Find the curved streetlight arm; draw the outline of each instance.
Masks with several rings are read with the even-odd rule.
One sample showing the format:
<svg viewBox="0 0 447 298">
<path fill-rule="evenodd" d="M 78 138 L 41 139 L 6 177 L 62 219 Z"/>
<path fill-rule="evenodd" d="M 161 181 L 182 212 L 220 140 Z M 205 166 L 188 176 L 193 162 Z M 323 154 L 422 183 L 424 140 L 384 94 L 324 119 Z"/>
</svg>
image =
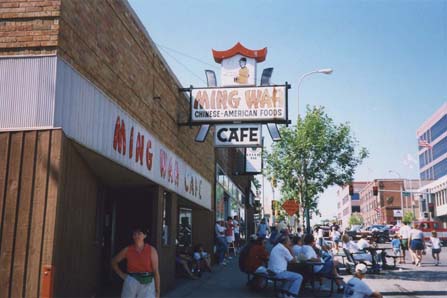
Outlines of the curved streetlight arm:
<svg viewBox="0 0 447 298">
<path fill-rule="evenodd" d="M 328 75 L 332 73 L 333 71 L 333 69 L 329 68 L 325 69 L 322 69 L 316 70 L 303 74 L 300 78 L 298 82 L 297 89 L 297 103 L 298 107 L 297 114 L 299 118 L 299 97 L 300 87 L 304 78 L 313 74 L 319 73 Z"/>
</svg>

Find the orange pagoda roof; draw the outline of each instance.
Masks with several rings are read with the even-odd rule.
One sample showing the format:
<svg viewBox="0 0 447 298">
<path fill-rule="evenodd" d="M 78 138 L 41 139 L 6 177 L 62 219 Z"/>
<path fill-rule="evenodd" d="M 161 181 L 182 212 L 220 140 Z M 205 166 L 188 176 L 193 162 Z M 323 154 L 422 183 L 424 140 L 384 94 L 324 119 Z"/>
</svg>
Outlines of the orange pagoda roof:
<svg viewBox="0 0 447 298">
<path fill-rule="evenodd" d="M 224 51 L 219 51 L 212 49 L 214 59 L 217 63 L 221 63 L 223 59 L 229 58 L 234 56 L 238 54 L 240 54 L 247 57 L 256 59 L 257 63 L 262 62 L 265 60 L 267 53 L 267 47 L 264 48 L 259 50 L 251 50 L 245 47 L 239 42 L 236 45 L 229 49 Z"/>
</svg>

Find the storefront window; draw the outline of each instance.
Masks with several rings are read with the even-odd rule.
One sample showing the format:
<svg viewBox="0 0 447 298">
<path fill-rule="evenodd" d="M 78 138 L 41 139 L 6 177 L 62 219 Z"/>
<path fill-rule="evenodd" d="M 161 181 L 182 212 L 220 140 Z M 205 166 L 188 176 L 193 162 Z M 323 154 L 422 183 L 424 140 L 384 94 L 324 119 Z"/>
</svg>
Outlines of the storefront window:
<svg viewBox="0 0 447 298">
<path fill-rule="evenodd" d="M 171 208 L 171 198 L 169 193 L 165 192 L 164 191 L 163 204 L 163 216 L 162 225 L 163 223 L 162 230 L 162 244 L 165 245 L 169 245 L 169 237 L 170 233 L 169 224 L 171 220 L 170 212 Z"/>
<path fill-rule="evenodd" d="M 219 185 L 217 185 L 216 188 L 216 220 L 224 220 L 225 214 L 225 196 L 223 187 Z"/>
<path fill-rule="evenodd" d="M 178 247 L 191 247 L 192 245 L 192 210 L 187 208 L 180 208 L 179 211 L 179 221 L 178 225 L 177 244 Z"/>
</svg>

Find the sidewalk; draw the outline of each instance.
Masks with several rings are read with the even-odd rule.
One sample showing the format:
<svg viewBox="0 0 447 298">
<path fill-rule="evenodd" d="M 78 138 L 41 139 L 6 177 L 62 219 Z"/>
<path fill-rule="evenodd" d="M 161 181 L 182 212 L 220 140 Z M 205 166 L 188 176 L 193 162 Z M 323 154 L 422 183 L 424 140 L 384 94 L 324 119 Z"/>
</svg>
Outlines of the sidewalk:
<svg viewBox="0 0 447 298">
<path fill-rule="evenodd" d="M 215 266 L 212 273 L 204 273 L 200 279 L 196 280 L 179 279 L 176 288 L 165 294 L 163 297 L 170 298 L 187 298 L 185 297 L 196 298 L 206 297 L 213 298 L 254 298 L 275 297 L 272 286 L 270 286 L 263 292 L 256 292 L 252 291 L 246 286 L 247 276 L 239 270 L 237 257 L 225 266 Z M 305 298 L 310 297 L 314 297 L 309 289 L 305 289 L 299 296 Z M 344 295 L 335 293 L 331 297 L 341 297 Z M 328 286 L 326 280 L 324 286 Z"/>
</svg>

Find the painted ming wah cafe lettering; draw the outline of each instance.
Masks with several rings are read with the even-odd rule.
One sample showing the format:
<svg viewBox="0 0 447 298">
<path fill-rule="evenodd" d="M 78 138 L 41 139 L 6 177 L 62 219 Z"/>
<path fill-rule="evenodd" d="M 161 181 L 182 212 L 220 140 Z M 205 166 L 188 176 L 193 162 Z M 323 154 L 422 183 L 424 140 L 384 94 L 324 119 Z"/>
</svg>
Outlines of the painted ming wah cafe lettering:
<svg viewBox="0 0 447 298">
<path fill-rule="evenodd" d="M 147 171 L 163 180 L 164 184 L 168 184 L 175 188 L 184 188 L 181 190 L 199 200 L 202 200 L 204 182 L 202 178 L 187 167 L 181 166 L 184 162 L 167 150 L 163 148 L 155 149 L 153 145 L 156 141 L 150 136 L 142 132 L 136 130 L 134 127 L 126 128 L 125 120 L 119 116 L 117 116 L 113 132 L 113 150 L 120 155 L 127 158 L 142 167 Z M 158 163 L 158 170 L 154 168 L 154 163 Z"/>
</svg>

